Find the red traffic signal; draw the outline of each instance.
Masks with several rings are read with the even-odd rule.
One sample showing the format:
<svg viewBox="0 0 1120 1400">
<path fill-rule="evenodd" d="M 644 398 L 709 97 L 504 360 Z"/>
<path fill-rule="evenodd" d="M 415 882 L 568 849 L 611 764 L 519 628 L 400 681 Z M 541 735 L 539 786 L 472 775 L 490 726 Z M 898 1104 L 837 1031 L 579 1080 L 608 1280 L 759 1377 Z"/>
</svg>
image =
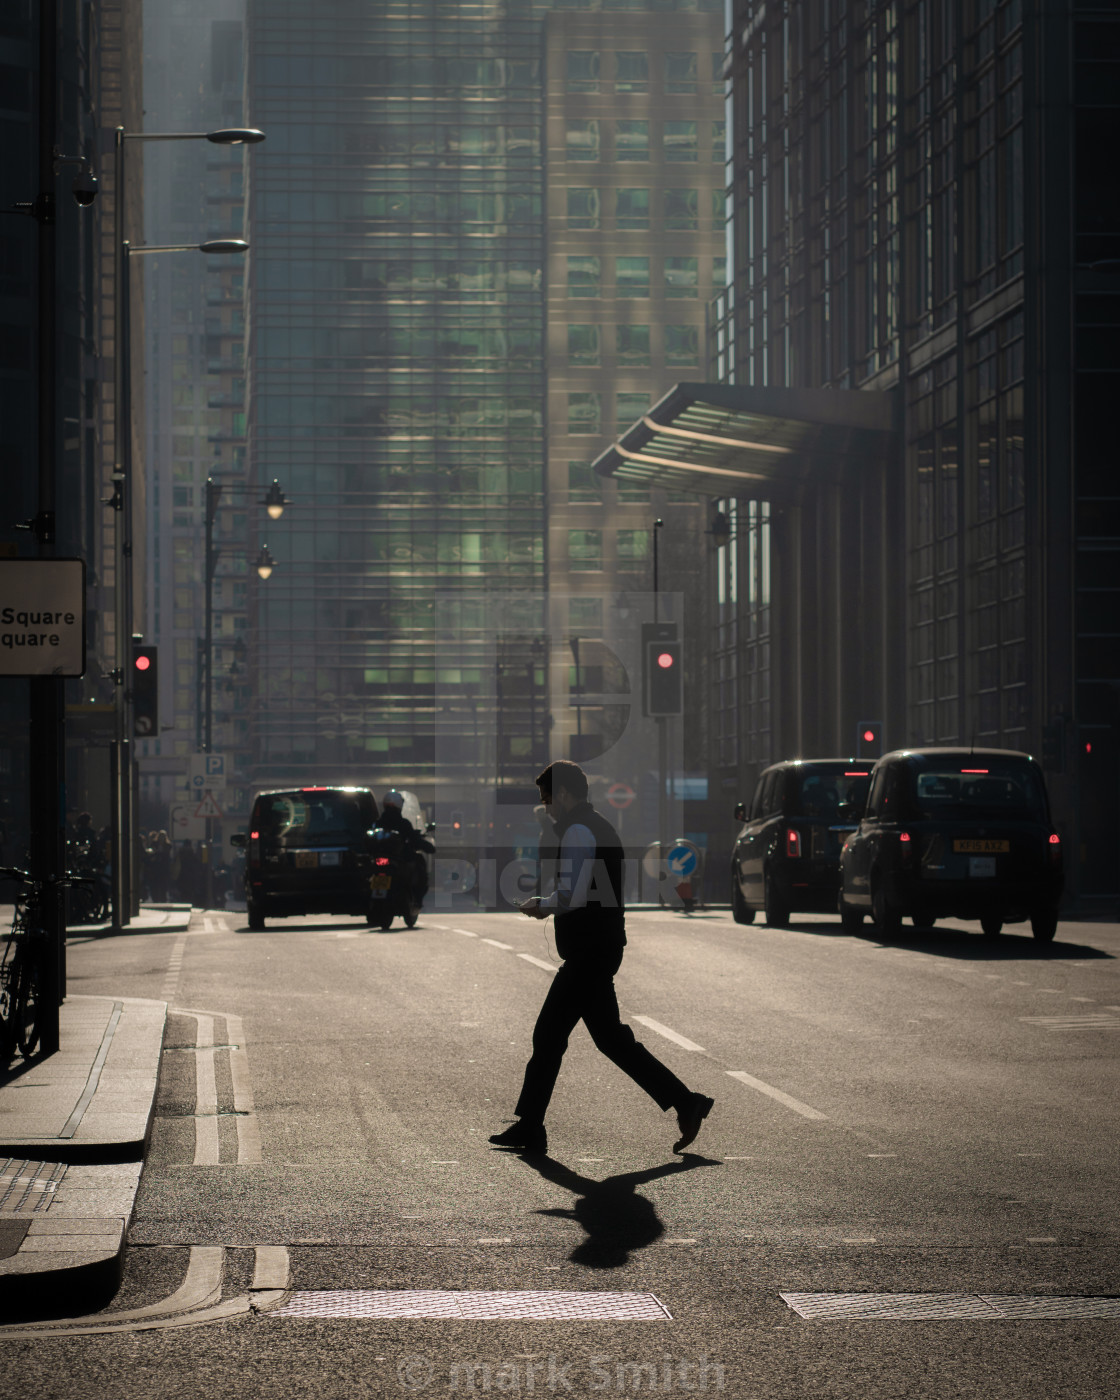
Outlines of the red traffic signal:
<svg viewBox="0 0 1120 1400">
<path fill-rule="evenodd" d="M 132 683 L 133 735 L 138 738 L 148 738 L 157 737 L 159 733 L 158 694 L 159 687 L 158 668 L 158 650 L 156 646 L 137 646 L 133 646 Z"/>
<path fill-rule="evenodd" d="M 677 641 L 654 640 L 647 643 L 646 664 L 647 708 L 648 715 L 658 717 L 679 715 L 683 708 L 683 693 L 681 655 L 681 643 Z"/>
<path fill-rule="evenodd" d="M 881 721 L 860 721 L 857 725 L 857 741 L 856 756 L 865 759 L 877 758 L 881 753 L 883 745 L 883 725 Z"/>
</svg>

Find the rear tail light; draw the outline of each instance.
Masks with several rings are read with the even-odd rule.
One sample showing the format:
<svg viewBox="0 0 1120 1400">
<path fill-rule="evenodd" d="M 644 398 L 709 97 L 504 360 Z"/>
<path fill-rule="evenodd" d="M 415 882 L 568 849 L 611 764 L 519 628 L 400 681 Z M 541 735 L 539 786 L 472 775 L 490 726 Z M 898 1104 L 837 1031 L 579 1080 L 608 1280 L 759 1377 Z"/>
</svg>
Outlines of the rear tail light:
<svg viewBox="0 0 1120 1400">
<path fill-rule="evenodd" d="M 800 858 L 802 853 L 801 850 L 801 839 L 800 834 L 797 830 L 791 829 L 787 829 L 786 836 L 786 854 L 788 858 Z"/>
<path fill-rule="evenodd" d="M 390 862 L 390 858 L 386 856 L 379 856 L 375 858 L 375 865 L 379 867 L 389 866 Z"/>
<path fill-rule="evenodd" d="M 899 838 L 900 843 L 909 843 L 911 840 L 910 833 L 903 831 L 899 833 Z"/>
<path fill-rule="evenodd" d="M 1060 846 L 1060 836 L 1056 833 L 1052 833 L 1049 838 L 1049 846 Z"/>
<path fill-rule="evenodd" d="M 1057 833 L 1051 833 L 1048 840 L 1047 850 L 1049 859 L 1056 864 L 1062 862 L 1062 849 L 1060 837 Z"/>
</svg>

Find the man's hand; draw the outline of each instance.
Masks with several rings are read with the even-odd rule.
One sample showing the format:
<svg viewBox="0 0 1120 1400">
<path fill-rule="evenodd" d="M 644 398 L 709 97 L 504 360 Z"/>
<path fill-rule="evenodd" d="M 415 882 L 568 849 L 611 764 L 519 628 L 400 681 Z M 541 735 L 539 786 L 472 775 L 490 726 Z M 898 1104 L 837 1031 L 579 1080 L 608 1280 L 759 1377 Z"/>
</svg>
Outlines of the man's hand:
<svg viewBox="0 0 1120 1400">
<path fill-rule="evenodd" d="M 541 907 L 540 897 L 535 896 L 528 899 L 518 906 L 521 912 L 531 918 L 543 919 L 548 917 L 550 911 Z"/>
</svg>

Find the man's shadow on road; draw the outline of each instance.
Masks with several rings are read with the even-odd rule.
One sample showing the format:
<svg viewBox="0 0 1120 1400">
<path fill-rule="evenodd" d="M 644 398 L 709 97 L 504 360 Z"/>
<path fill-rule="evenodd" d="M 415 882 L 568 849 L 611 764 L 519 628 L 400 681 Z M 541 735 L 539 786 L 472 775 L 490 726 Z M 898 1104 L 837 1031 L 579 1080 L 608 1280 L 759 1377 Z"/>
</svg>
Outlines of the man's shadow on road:
<svg viewBox="0 0 1120 1400">
<path fill-rule="evenodd" d="M 588 1236 L 568 1255 L 571 1262 L 587 1267 L 603 1269 L 624 1267 L 632 1252 L 649 1246 L 664 1234 L 665 1228 L 652 1202 L 637 1192 L 638 1187 L 659 1178 L 719 1163 L 695 1154 L 684 1154 L 682 1159 L 643 1171 L 623 1173 L 598 1181 L 583 1175 L 547 1156 L 523 1154 L 522 1159 L 547 1180 L 571 1192 L 577 1197 L 572 1208 L 541 1209 L 535 1213 L 578 1221 Z"/>
</svg>

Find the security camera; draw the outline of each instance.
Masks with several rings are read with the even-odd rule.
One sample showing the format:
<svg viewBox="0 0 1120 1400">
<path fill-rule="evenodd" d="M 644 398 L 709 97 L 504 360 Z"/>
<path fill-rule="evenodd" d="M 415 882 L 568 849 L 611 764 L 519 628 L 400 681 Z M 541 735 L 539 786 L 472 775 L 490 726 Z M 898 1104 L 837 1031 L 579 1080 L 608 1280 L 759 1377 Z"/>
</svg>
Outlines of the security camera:
<svg viewBox="0 0 1120 1400">
<path fill-rule="evenodd" d="M 90 170 L 84 166 L 72 179 L 72 194 L 77 204 L 82 207 L 89 207 L 97 197 L 99 186 L 97 176 Z"/>
</svg>

